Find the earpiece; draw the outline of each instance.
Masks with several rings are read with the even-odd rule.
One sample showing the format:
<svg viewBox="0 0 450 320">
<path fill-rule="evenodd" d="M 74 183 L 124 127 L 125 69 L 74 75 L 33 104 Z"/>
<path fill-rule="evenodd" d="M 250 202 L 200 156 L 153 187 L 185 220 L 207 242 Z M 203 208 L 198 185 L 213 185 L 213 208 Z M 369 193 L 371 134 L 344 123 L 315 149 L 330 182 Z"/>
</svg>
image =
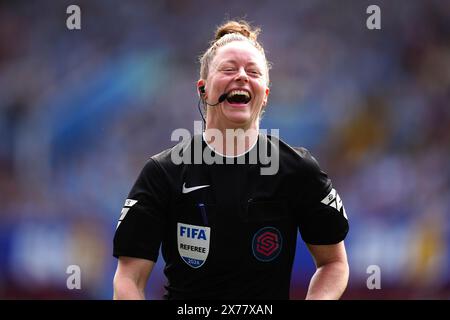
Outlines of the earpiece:
<svg viewBox="0 0 450 320">
<path fill-rule="evenodd" d="M 203 95 L 205 94 L 205 86 L 200 86 L 199 89 L 200 94 Z"/>
</svg>

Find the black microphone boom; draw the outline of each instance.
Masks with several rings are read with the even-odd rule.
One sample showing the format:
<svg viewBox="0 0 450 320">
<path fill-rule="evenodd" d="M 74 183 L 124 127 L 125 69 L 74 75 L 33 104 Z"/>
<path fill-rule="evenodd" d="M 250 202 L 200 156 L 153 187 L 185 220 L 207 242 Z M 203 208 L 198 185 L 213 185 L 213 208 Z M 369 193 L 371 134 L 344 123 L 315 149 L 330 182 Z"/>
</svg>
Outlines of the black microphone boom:
<svg viewBox="0 0 450 320">
<path fill-rule="evenodd" d="M 205 99 L 204 101 L 207 105 L 212 106 L 216 106 L 221 103 L 226 99 L 227 95 L 227 93 L 223 93 L 220 97 L 219 96 L 218 103 L 214 104 L 209 104 Z"/>
<path fill-rule="evenodd" d="M 225 93 L 220 96 L 218 101 L 220 102 L 218 103 L 221 103 L 226 99 L 228 94 L 226 93 Z"/>
<path fill-rule="evenodd" d="M 218 101 L 219 102 L 215 104 L 211 104 L 207 103 L 206 98 L 205 100 L 201 99 L 199 99 L 198 106 L 198 110 L 202 118 L 203 122 L 203 127 L 205 124 L 205 119 L 202 112 L 200 106 L 202 100 L 206 105 L 212 106 L 216 106 L 221 103 L 225 100 L 228 94 L 227 93 L 223 93 L 219 98 Z"/>
</svg>

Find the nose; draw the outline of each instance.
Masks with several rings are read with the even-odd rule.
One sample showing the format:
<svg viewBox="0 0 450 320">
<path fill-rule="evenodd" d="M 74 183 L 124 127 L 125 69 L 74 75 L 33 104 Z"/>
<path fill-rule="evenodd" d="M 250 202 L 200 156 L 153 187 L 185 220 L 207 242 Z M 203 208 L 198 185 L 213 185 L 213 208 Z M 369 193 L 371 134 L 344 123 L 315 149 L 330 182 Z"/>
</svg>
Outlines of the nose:
<svg viewBox="0 0 450 320">
<path fill-rule="evenodd" d="M 239 67 L 239 70 L 235 80 L 237 81 L 241 81 L 248 82 L 249 80 L 248 76 L 246 72 L 245 68 L 241 67 L 240 69 Z"/>
</svg>

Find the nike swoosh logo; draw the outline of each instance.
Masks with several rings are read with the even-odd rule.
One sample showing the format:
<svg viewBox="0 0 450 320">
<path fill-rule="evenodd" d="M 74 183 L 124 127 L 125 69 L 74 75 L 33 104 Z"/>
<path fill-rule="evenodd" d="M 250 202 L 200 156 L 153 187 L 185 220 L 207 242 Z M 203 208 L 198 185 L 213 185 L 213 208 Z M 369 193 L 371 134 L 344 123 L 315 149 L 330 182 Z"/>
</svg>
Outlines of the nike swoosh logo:
<svg viewBox="0 0 450 320">
<path fill-rule="evenodd" d="M 189 193 L 196 190 L 207 187 L 211 186 L 209 185 L 205 185 L 190 187 L 186 187 L 184 182 L 182 192 L 184 194 Z"/>
</svg>

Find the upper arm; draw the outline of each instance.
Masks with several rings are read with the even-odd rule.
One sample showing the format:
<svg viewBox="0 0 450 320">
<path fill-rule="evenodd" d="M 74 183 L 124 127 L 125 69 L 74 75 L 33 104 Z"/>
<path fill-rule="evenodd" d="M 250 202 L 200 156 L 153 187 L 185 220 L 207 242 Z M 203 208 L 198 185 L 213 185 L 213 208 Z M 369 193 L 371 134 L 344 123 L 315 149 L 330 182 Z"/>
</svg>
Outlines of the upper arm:
<svg viewBox="0 0 450 320">
<path fill-rule="evenodd" d="M 168 195 L 169 193 L 167 179 L 163 174 L 159 166 L 155 160 L 150 159 L 141 171 L 126 200 L 114 235 L 113 246 L 113 255 L 116 257 L 133 257 L 145 259 L 156 262 L 158 257 L 161 244 L 165 234 L 169 206 Z"/>
<path fill-rule="evenodd" d="M 317 268 L 330 263 L 338 262 L 348 264 L 344 241 L 342 241 L 336 244 L 326 245 L 318 245 L 306 244 L 313 258 Z"/>
<path fill-rule="evenodd" d="M 118 260 L 118 264 L 116 272 L 114 279 L 115 285 L 122 280 L 130 280 L 137 285 L 138 288 L 142 290 L 145 288 L 148 279 L 150 275 L 155 263 L 149 260 L 137 258 L 132 257 L 120 256 Z"/>
<path fill-rule="evenodd" d="M 308 244 L 321 245 L 332 245 L 340 242 L 344 240 L 349 230 L 349 226 L 347 217 L 343 203 L 338 193 L 333 187 L 331 180 L 325 172 L 320 169 L 319 165 L 312 155 L 305 149 L 303 149 L 301 165 L 303 166 L 299 170 L 298 196 L 296 200 L 296 208 L 299 212 L 298 217 L 298 224 L 300 233 L 303 240 Z"/>
</svg>

